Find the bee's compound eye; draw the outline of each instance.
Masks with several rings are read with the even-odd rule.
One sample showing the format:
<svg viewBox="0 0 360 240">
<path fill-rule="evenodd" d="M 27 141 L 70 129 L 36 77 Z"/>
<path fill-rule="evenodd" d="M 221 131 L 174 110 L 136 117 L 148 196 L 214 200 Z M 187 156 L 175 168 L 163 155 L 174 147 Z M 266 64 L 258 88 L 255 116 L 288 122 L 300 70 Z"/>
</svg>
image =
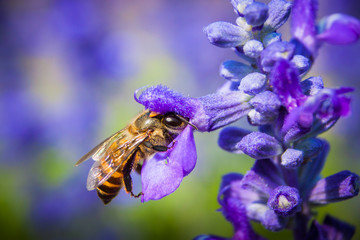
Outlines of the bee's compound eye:
<svg viewBox="0 0 360 240">
<path fill-rule="evenodd" d="M 169 127 L 179 127 L 183 122 L 182 120 L 172 113 L 168 113 L 170 114 L 166 114 L 164 118 L 164 124 Z"/>
</svg>

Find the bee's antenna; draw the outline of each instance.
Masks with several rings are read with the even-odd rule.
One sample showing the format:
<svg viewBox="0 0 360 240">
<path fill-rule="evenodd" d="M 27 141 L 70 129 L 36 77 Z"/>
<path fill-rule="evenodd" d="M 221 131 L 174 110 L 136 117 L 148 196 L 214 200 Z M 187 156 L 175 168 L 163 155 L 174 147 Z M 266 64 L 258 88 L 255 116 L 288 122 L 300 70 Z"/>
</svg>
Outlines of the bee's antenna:
<svg viewBox="0 0 360 240">
<path fill-rule="evenodd" d="M 199 130 L 198 129 L 195 125 L 191 123 L 186 119 L 182 116 L 178 114 L 175 115 L 182 120 L 184 122 L 188 124 L 194 128 L 195 130 Z"/>
<path fill-rule="evenodd" d="M 145 86 L 141 87 L 136 90 L 135 90 L 134 94 L 134 98 L 136 102 L 140 103 L 137 95 L 138 95 L 139 92 L 143 89 L 147 87 L 148 86 Z"/>
</svg>

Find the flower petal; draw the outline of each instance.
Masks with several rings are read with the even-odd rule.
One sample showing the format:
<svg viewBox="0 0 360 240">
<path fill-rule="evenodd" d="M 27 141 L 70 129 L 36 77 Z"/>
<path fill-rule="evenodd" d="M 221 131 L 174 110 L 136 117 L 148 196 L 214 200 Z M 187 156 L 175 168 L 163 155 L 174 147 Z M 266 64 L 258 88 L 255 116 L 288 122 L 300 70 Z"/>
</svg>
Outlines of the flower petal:
<svg viewBox="0 0 360 240">
<path fill-rule="evenodd" d="M 186 97 L 179 93 L 165 86 L 161 85 L 153 86 L 148 88 L 141 92 L 140 96 L 137 99 L 136 94 L 140 89 L 136 91 L 134 95 L 136 101 L 141 104 L 145 106 L 146 109 L 149 109 L 155 112 L 158 112 L 163 114 L 169 112 L 175 112 L 180 115 L 184 117 L 192 118 L 194 113 L 195 109 L 192 98 Z"/>
<path fill-rule="evenodd" d="M 317 35 L 317 39 L 324 42 L 331 44 L 335 44 L 339 45 L 344 44 L 350 44 L 356 42 L 360 37 L 360 21 L 356 18 L 348 15 L 342 14 L 333 14 L 328 16 L 320 21 L 319 26 L 319 35 Z"/>
<path fill-rule="evenodd" d="M 317 52 L 317 48 L 316 33 L 317 35 L 316 26 L 316 17 L 318 5 L 318 0 L 295 0 L 292 11 L 292 16 L 291 29 L 293 37 L 298 40 L 300 44 L 301 44 L 314 56 Z"/>
<path fill-rule="evenodd" d="M 283 59 L 279 59 L 275 65 L 271 73 L 270 80 L 270 84 L 274 87 L 274 91 L 279 97 L 283 104 L 290 113 L 292 109 L 301 105 L 305 99 L 306 96 L 302 93 L 298 72 L 293 64 Z"/>
<path fill-rule="evenodd" d="M 267 72 L 271 72 L 271 71 L 278 60 L 282 59 L 286 59 L 289 60 L 293 57 L 295 48 L 295 45 L 291 43 L 287 42 L 277 41 L 279 42 L 274 42 L 270 44 L 262 51 L 261 56 L 261 65 L 264 71 Z"/>
<path fill-rule="evenodd" d="M 262 160 L 257 160 L 251 170 L 247 172 L 243 178 L 242 177 L 241 183 L 244 189 L 255 192 L 263 196 L 268 196 L 276 187 L 281 185 L 285 185 L 283 177 L 277 166 L 269 159 L 264 159 Z"/>
<path fill-rule="evenodd" d="M 146 161 L 143 166 L 141 176 L 143 191 L 142 201 L 155 200 L 161 199 L 175 191 L 179 186 L 184 176 L 185 176 L 191 172 L 195 166 L 197 157 L 193 135 L 193 131 L 191 126 L 187 126 L 181 134 L 176 139 L 175 146 L 164 153 L 156 153 L 153 158 Z"/>
<path fill-rule="evenodd" d="M 247 115 L 247 113 L 251 110 L 252 106 L 248 103 L 250 96 L 239 91 L 234 91 L 226 92 L 222 91 L 216 93 L 197 98 L 195 115 L 191 122 L 197 127 L 199 131 L 213 131 L 217 129 L 225 126 Z"/>
</svg>

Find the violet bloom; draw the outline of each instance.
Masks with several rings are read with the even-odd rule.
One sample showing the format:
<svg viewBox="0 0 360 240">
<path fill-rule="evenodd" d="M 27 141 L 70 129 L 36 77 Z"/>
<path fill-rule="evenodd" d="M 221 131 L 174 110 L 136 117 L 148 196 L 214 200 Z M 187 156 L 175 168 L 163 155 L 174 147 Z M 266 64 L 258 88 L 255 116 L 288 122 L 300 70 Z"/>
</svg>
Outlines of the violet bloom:
<svg viewBox="0 0 360 240">
<path fill-rule="evenodd" d="M 235 25 L 223 22 L 209 25 L 205 31 L 210 42 L 216 46 L 232 48 L 244 62 L 225 61 L 220 68 L 220 75 L 230 82 L 225 83 L 220 92 L 241 92 L 249 97 L 250 110 L 246 113 L 250 125 L 259 126 L 259 131 L 251 131 L 235 127 L 226 127 L 220 133 L 218 145 L 225 150 L 237 154 L 246 154 L 256 160 L 253 168 L 244 175 L 233 173 L 224 176 L 219 195 L 219 200 L 224 216 L 234 225 L 235 233 L 233 239 L 238 239 L 238 219 L 243 219 L 244 211 L 248 219 L 259 222 L 268 230 L 277 231 L 284 229 L 292 229 L 295 239 L 314 239 L 315 233 L 321 239 L 344 236 L 336 219 L 326 220 L 322 226 L 316 220 L 309 230 L 307 226 L 312 217 L 312 207 L 345 200 L 357 196 L 359 192 L 359 176 L 349 171 L 344 171 L 322 178 L 320 173 L 325 163 L 330 147 L 326 141 L 318 138 L 319 134 L 329 130 L 339 119 L 350 115 L 350 98 L 348 94 L 354 90 L 348 86 L 335 89 L 325 87 L 322 78 L 318 76 L 300 80 L 310 69 L 317 55 L 322 43 L 339 44 L 353 43 L 360 38 L 360 21 L 344 14 L 337 14 L 326 17 L 317 25 L 316 16 L 318 6 L 316 0 L 295 0 L 292 4 L 285 0 L 272 0 L 268 5 L 251 0 L 235 0 L 231 2 L 238 17 Z M 284 41 L 276 30 L 285 23 L 290 14 L 290 9 L 293 13 L 291 26 L 292 38 L 291 42 Z M 245 228 L 243 239 L 248 239 L 254 233 Z M 203 239 L 222 239 L 203 234 Z M 344 238 L 349 239 L 353 231 Z M 227 201 L 233 204 L 226 205 Z M 239 217 L 229 217 L 235 215 Z"/>
<path fill-rule="evenodd" d="M 148 88 L 141 92 L 138 98 L 135 96 L 136 101 L 144 105 L 146 109 L 163 114 L 169 112 L 174 112 L 184 117 L 189 119 L 189 124 L 179 136 L 175 140 L 174 146 L 167 151 L 155 154 L 153 158 L 146 161 L 143 166 L 141 175 L 143 190 L 142 201 L 157 200 L 170 194 L 178 188 L 183 178 L 189 174 L 195 166 L 197 157 L 195 144 L 193 135 L 194 127 L 200 131 L 212 131 L 234 122 L 247 114 L 251 110 L 252 106 L 248 103 L 249 97 L 245 94 L 239 91 L 234 92 L 218 93 L 212 94 L 198 98 L 193 98 L 187 97 L 164 86 L 159 85 Z"/>
</svg>

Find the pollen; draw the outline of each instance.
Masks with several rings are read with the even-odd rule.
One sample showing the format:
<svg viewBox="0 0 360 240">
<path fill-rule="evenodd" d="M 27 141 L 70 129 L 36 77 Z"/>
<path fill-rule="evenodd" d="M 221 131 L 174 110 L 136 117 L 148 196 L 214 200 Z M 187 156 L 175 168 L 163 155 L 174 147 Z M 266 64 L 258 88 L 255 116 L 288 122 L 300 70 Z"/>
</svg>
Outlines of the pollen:
<svg viewBox="0 0 360 240">
<path fill-rule="evenodd" d="M 281 209 L 285 209 L 291 206 L 291 204 L 288 200 L 284 195 L 280 195 L 278 198 L 278 207 Z"/>
</svg>

